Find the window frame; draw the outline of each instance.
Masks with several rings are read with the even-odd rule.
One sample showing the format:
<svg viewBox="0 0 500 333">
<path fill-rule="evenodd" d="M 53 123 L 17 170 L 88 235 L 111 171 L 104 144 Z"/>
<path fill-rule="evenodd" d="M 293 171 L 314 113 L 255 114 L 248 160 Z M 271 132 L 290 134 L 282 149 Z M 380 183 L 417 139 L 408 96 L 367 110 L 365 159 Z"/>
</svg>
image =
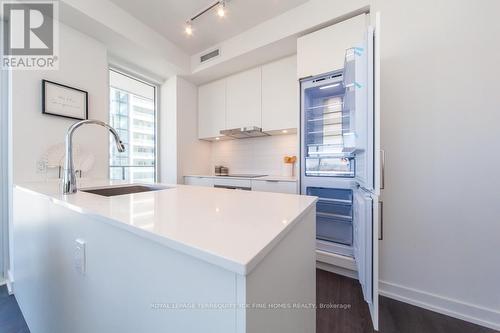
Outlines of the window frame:
<svg viewBox="0 0 500 333">
<path fill-rule="evenodd" d="M 109 65 L 108 70 L 108 121 L 110 120 L 111 112 L 110 104 L 111 100 L 110 89 L 113 88 L 120 90 L 121 88 L 113 87 L 109 81 L 109 73 L 114 72 L 150 86 L 153 88 L 154 96 L 154 119 L 155 123 L 154 130 L 154 157 L 155 161 L 154 170 L 154 183 L 158 183 L 160 178 L 160 150 L 159 148 L 160 140 L 159 136 L 160 114 L 159 110 L 160 106 L 160 96 L 159 92 L 162 86 L 154 80 L 147 78 L 147 76 L 126 70 L 118 66 Z M 108 179 L 111 179 L 111 167 L 109 161 L 110 161 L 111 153 L 108 147 Z"/>
</svg>

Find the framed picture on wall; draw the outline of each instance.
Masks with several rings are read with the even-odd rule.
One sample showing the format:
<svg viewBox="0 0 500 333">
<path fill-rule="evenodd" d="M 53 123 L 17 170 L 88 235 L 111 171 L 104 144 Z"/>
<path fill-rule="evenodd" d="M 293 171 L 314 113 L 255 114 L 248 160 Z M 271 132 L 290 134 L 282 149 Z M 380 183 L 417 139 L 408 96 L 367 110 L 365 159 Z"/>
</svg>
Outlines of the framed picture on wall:
<svg viewBox="0 0 500 333">
<path fill-rule="evenodd" d="M 42 113 L 45 114 L 80 120 L 88 119 L 88 92 L 58 83 L 46 80 L 42 80 Z"/>
</svg>

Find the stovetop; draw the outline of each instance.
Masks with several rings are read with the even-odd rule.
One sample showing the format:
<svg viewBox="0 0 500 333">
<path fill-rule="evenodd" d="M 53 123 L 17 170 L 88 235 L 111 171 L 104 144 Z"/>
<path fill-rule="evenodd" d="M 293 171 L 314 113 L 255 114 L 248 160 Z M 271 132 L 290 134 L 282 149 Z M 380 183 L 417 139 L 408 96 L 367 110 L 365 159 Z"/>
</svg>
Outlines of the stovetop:
<svg viewBox="0 0 500 333">
<path fill-rule="evenodd" d="M 254 174 L 230 174 L 228 175 L 217 175 L 217 177 L 225 177 L 242 178 L 255 178 L 264 177 L 268 175 Z"/>
</svg>

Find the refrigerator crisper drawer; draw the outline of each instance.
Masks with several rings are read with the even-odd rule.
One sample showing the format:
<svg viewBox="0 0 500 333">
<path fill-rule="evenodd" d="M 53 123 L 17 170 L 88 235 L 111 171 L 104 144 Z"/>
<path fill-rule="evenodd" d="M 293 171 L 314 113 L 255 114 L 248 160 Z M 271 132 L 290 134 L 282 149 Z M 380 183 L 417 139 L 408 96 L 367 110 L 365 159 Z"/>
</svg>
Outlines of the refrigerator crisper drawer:
<svg viewBox="0 0 500 333">
<path fill-rule="evenodd" d="M 307 176 L 331 176 L 350 177 L 354 177 L 355 170 L 354 167 L 354 159 L 333 157 L 307 157 L 305 160 L 306 168 L 306 172 L 305 170 Z"/>
<path fill-rule="evenodd" d="M 320 215 L 317 215 L 316 225 L 317 233 L 317 239 L 327 241 L 348 245 L 352 245 L 353 239 L 353 234 L 352 223 L 341 220 Z"/>
</svg>

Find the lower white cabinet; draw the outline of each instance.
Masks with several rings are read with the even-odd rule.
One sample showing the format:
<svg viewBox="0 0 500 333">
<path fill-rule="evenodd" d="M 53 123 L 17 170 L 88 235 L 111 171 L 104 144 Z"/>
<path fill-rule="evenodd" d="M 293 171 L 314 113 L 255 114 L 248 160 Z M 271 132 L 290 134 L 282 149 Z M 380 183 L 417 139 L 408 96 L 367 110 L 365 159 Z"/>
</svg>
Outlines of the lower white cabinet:
<svg viewBox="0 0 500 333">
<path fill-rule="evenodd" d="M 214 187 L 223 187 L 243 189 L 251 189 L 251 180 L 249 179 L 228 178 L 226 177 L 217 177 L 213 179 L 214 183 Z"/>
<path fill-rule="evenodd" d="M 229 188 L 233 187 L 237 189 L 250 189 L 253 191 L 269 192 L 282 193 L 297 194 L 297 181 L 269 180 L 263 180 L 234 178 L 207 176 L 184 176 L 184 184 L 187 185 L 211 187 L 225 187 Z"/>
<path fill-rule="evenodd" d="M 213 187 L 214 185 L 214 178 L 195 176 L 185 176 L 184 179 L 184 184 L 187 185 L 200 186 Z"/>
<path fill-rule="evenodd" d="M 262 180 L 252 180 L 252 191 L 271 192 L 297 194 L 297 186 L 296 182 L 284 181 Z"/>
</svg>

